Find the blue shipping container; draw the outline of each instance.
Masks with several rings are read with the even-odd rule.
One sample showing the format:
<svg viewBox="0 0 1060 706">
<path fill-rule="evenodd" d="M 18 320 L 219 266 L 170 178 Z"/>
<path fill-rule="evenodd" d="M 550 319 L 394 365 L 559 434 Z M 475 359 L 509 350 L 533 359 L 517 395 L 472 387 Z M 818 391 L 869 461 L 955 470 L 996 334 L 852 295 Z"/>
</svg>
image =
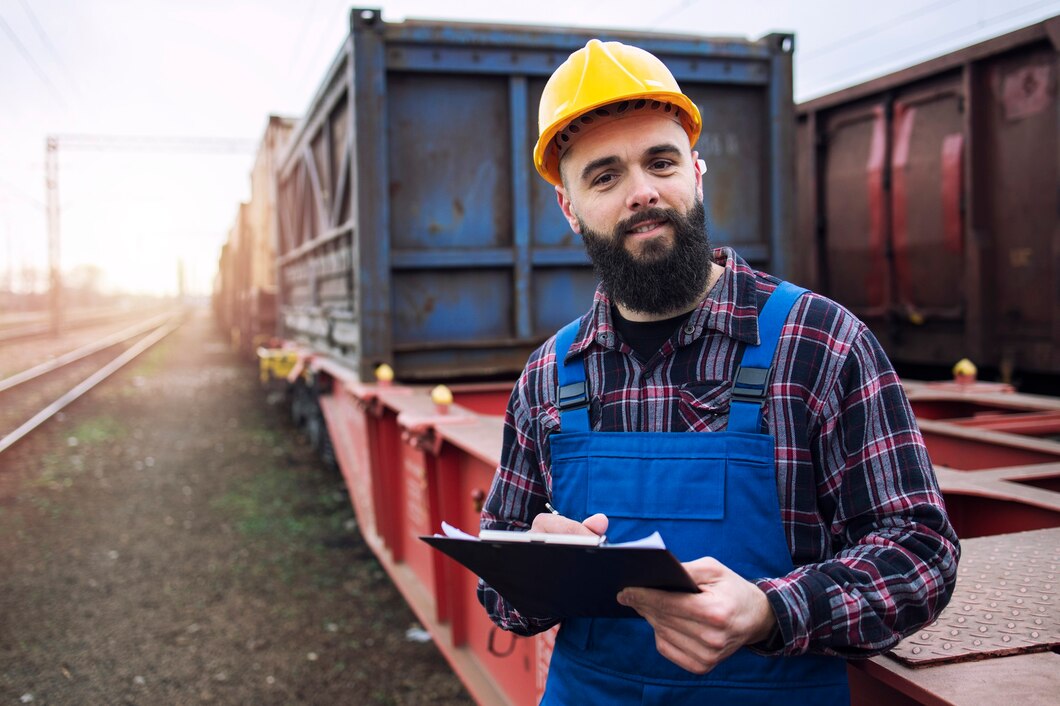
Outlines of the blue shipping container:
<svg viewBox="0 0 1060 706">
<path fill-rule="evenodd" d="M 752 263 L 784 276 L 790 256 L 792 221 L 792 35 L 772 34 L 759 40 L 416 21 L 385 23 L 375 9 L 353 9 L 350 15 L 350 32 L 280 164 L 277 179 L 280 322 L 284 334 L 345 360 L 366 380 L 378 363 L 390 363 L 402 379 L 443 379 L 514 375 L 539 342 L 589 306 L 596 282 L 578 236 L 572 233 L 557 207 L 553 188 L 538 177 L 532 163 L 539 97 L 552 70 L 592 37 L 638 45 L 661 58 L 702 111 L 705 127 L 696 147 L 707 164 L 706 205 L 713 243 L 733 246 Z"/>
</svg>

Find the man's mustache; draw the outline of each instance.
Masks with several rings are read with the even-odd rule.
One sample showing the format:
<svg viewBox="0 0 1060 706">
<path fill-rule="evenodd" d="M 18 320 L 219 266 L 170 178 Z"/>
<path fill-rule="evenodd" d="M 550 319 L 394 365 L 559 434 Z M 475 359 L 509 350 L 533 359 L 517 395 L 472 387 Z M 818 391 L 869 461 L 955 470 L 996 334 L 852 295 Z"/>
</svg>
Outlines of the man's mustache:
<svg viewBox="0 0 1060 706">
<path fill-rule="evenodd" d="M 659 208 L 653 208 L 640 212 L 620 222 L 615 226 L 614 231 L 615 239 L 619 241 L 629 236 L 632 230 L 642 223 L 652 221 L 664 221 L 669 222 L 673 219 L 670 210 Z"/>
</svg>

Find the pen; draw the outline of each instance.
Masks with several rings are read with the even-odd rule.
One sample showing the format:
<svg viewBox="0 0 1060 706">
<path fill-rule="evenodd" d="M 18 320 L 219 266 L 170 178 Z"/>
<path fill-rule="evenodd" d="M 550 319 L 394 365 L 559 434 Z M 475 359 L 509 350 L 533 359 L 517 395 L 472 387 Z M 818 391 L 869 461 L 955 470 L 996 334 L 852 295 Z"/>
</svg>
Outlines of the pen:
<svg viewBox="0 0 1060 706">
<path fill-rule="evenodd" d="M 546 501 L 544 504 L 546 509 L 551 513 L 556 515 L 560 515 L 560 514 L 550 503 Z"/>
</svg>

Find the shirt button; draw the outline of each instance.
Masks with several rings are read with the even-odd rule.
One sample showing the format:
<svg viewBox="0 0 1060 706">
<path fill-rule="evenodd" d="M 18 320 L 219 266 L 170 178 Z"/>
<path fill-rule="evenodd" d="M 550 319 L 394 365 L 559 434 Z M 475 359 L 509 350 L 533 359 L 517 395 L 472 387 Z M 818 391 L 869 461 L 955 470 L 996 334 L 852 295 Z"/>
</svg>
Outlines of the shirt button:
<svg viewBox="0 0 1060 706">
<path fill-rule="evenodd" d="M 684 328 L 684 334 L 691 335 L 695 333 L 695 328 L 694 324 L 688 323 Z"/>
</svg>

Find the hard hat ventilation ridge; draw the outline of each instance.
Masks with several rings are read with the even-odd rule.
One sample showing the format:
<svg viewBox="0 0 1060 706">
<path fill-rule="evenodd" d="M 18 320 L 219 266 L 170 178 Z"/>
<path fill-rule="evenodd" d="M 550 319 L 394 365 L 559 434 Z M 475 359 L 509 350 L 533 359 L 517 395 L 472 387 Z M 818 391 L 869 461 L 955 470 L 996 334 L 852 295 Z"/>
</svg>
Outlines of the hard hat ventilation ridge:
<svg viewBox="0 0 1060 706">
<path fill-rule="evenodd" d="M 681 124 L 682 112 L 680 108 L 670 103 L 648 99 L 626 100 L 594 109 L 589 113 L 579 116 L 554 135 L 553 143 L 557 150 L 557 157 L 561 156 L 569 144 L 573 136 L 578 134 L 582 129 L 579 124 L 587 126 L 594 124 L 594 116 L 599 118 L 618 117 L 624 117 L 642 110 L 661 111 L 668 117 Z"/>
</svg>

